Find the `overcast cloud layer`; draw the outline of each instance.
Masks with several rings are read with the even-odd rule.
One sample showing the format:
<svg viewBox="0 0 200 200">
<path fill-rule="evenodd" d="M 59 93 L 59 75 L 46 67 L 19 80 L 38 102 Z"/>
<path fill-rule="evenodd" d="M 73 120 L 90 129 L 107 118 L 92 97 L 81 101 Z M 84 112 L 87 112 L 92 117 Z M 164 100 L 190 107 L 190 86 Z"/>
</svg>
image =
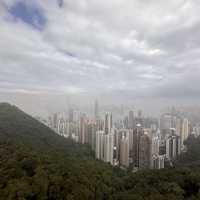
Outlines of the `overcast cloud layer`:
<svg viewBox="0 0 200 200">
<path fill-rule="evenodd" d="M 83 94 L 87 96 L 96 96 L 103 95 L 131 101 L 132 98 L 144 98 L 188 99 L 197 100 L 200 96 L 200 7 L 199 0 L 171 0 L 165 1 L 155 0 L 46 0 L 0 0 L 0 93 L 31 94 L 60 93 L 72 95 Z"/>
</svg>

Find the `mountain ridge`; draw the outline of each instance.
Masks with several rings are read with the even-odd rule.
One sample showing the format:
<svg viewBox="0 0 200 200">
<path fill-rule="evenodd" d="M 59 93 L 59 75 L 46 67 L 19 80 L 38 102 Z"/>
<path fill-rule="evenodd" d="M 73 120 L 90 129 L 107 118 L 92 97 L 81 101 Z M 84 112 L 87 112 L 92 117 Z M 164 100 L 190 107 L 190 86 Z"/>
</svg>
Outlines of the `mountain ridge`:
<svg viewBox="0 0 200 200">
<path fill-rule="evenodd" d="M 0 103 L 0 137 L 1 141 L 4 140 L 14 140 L 15 142 L 24 144 L 29 146 L 35 150 L 40 151 L 64 151 L 67 155 L 69 147 L 76 151 L 76 148 L 83 148 L 83 152 L 85 150 L 89 152 L 88 157 L 91 152 L 89 147 L 78 144 L 71 140 L 58 135 L 52 130 L 48 127 L 38 121 L 15 106 L 7 103 Z M 84 155 L 79 155 L 82 156 Z"/>
</svg>

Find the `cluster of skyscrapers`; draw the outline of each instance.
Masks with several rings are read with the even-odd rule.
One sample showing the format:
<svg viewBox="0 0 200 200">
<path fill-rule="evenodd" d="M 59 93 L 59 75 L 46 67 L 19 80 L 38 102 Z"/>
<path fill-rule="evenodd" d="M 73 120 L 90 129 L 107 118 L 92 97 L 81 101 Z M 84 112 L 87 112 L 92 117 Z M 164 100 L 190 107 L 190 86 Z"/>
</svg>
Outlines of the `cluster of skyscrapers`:
<svg viewBox="0 0 200 200">
<path fill-rule="evenodd" d="M 167 113 L 161 115 L 160 119 L 145 118 L 140 110 L 136 115 L 134 111 L 130 110 L 126 115 L 121 117 L 121 119 L 114 119 L 111 112 L 100 113 L 99 108 L 98 101 L 95 101 L 94 112 L 94 117 L 89 117 L 85 114 L 83 114 L 72 109 L 68 110 L 68 116 L 65 117 L 55 114 L 49 118 L 46 124 L 60 135 L 74 140 L 82 144 L 90 145 L 95 154 L 96 158 L 115 166 L 119 166 L 122 168 L 130 168 L 134 170 L 151 168 L 156 169 L 164 168 L 167 161 L 170 165 L 172 160 L 177 158 L 181 151 L 186 151 L 184 141 L 188 138 L 190 134 L 194 134 L 198 135 L 200 131 L 199 131 L 198 127 L 192 127 L 189 121 L 186 117 L 182 116 L 174 109 Z"/>
</svg>

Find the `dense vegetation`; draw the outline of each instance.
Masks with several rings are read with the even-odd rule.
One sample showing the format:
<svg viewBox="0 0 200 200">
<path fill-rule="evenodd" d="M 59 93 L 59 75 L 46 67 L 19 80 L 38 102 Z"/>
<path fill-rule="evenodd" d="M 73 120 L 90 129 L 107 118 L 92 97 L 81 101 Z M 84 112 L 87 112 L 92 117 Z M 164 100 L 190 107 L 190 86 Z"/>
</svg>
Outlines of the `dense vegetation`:
<svg viewBox="0 0 200 200">
<path fill-rule="evenodd" d="M 162 170 L 150 170 L 133 173 L 125 172 L 104 163 L 94 160 L 92 153 L 87 146 L 78 145 L 69 140 L 60 137 L 56 135 L 49 129 L 21 111 L 15 107 L 5 104 L 0 104 L 0 199 L 5 200 L 86 200 L 98 199 L 129 200 L 179 200 L 184 199 L 191 200 L 200 199 L 200 166 L 198 166 L 200 159 L 200 138 L 196 139 L 191 137 L 187 142 L 188 152 L 180 157 L 176 167 Z M 194 165 L 190 166 L 191 162 Z"/>
<path fill-rule="evenodd" d="M 197 138 L 192 135 L 185 141 L 185 145 L 187 146 L 187 152 L 186 152 L 182 154 L 181 155 L 178 160 L 178 165 L 190 165 L 188 166 L 195 165 L 200 165 L 200 137 L 197 137 Z"/>
</svg>

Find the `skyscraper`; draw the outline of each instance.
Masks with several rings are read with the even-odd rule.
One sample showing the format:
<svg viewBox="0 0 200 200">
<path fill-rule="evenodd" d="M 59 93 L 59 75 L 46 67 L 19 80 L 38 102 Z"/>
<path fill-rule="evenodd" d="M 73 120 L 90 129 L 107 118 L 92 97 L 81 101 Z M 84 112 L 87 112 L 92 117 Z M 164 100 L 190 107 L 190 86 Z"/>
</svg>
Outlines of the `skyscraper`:
<svg viewBox="0 0 200 200">
<path fill-rule="evenodd" d="M 92 150 L 94 150 L 95 152 L 96 146 L 96 132 L 98 131 L 97 126 L 97 125 L 95 122 L 93 125 L 92 123 L 91 132 L 92 132 L 91 135 L 92 133 L 91 138 L 91 144 Z"/>
<path fill-rule="evenodd" d="M 135 113 L 131 110 L 130 112 L 129 110 L 128 124 L 128 128 L 130 129 L 134 129 L 135 127 L 134 114 Z"/>
<path fill-rule="evenodd" d="M 146 133 L 148 132 L 144 132 L 144 130 L 141 126 L 140 124 L 137 124 L 136 128 L 133 132 L 133 166 L 139 169 L 143 169 L 148 168 L 150 167 L 151 153 L 151 143 L 150 136 Z"/>
<path fill-rule="evenodd" d="M 152 156 L 155 155 L 159 155 L 159 143 L 160 145 L 159 137 L 157 136 L 153 136 L 152 139 L 152 151 L 151 149 Z"/>
<path fill-rule="evenodd" d="M 177 117 L 176 120 L 175 128 L 176 130 L 176 134 L 179 136 L 181 136 L 182 126 L 182 119 L 179 117 Z"/>
<path fill-rule="evenodd" d="M 105 134 L 109 134 L 111 132 L 112 126 L 113 125 L 112 122 L 112 114 L 110 113 L 106 113 L 105 118 L 104 124 L 104 128 Z"/>
<path fill-rule="evenodd" d="M 151 149 L 151 143 L 150 139 L 148 135 L 143 133 L 140 137 L 139 142 L 139 169 L 148 169 L 150 167 L 150 163 Z"/>
<path fill-rule="evenodd" d="M 151 168 L 154 169 L 159 169 L 164 168 L 165 155 L 161 155 L 159 154 L 160 152 L 160 140 L 159 135 L 155 135 L 152 137 L 151 144 Z"/>
<path fill-rule="evenodd" d="M 90 145 L 92 148 L 93 150 L 94 148 L 95 144 L 94 140 L 95 140 L 96 133 L 95 135 L 96 130 L 96 126 L 94 122 L 95 121 L 89 120 L 87 120 L 86 129 L 86 135 L 85 133 L 86 137 L 86 143 Z"/>
<path fill-rule="evenodd" d="M 103 154 L 104 158 L 104 162 L 107 162 L 113 165 L 113 159 L 114 143 L 114 135 L 111 133 L 107 134 L 105 134 L 104 137 L 104 156 Z"/>
<path fill-rule="evenodd" d="M 187 118 L 184 118 L 182 122 L 182 128 L 180 136 L 181 144 L 181 148 L 184 148 L 184 141 L 188 138 L 189 134 L 189 122 Z"/>
<path fill-rule="evenodd" d="M 104 131 L 97 131 L 96 134 L 96 141 L 95 150 L 95 154 L 97 159 L 103 160 L 104 156 Z"/>
<path fill-rule="evenodd" d="M 175 129 L 171 129 L 171 135 L 168 136 L 166 140 L 166 158 L 169 160 L 175 159 L 180 153 L 180 152 L 181 148 L 180 150 L 181 145 L 180 141 L 180 137 L 175 134 Z"/>
<path fill-rule="evenodd" d="M 154 169 L 160 169 L 164 168 L 165 158 L 165 156 L 163 155 L 155 155 L 152 157 L 152 161 L 151 168 Z"/>
<path fill-rule="evenodd" d="M 79 141 L 81 144 L 85 144 L 86 142 L 86 122 L 85 115 L 83 115 L 80 117 L 79 132 Z"/>
<path fill-rule="evenodd" d="M 65 136 L 65 122 L 63 118 L 60 118 L 58 121 L 57 133 L 62 136 Z"/>
<path fill-rule="evenodd" d="M 129 165 L 129 139 L 128 135 L 123 134 L 121 139 L 120 140 L 119 155 L 120 153 L 119 157 L 119 161 L 121 166 L 128 167 Z"/>
<path fill-rule="evenodd" d="M 143 132 L 142 128 L 140 124 L 137 124 L 136 127 L 137 128 L 133 130 L 133 151 L 132 149 L 133 155 L 133 166 L 137 168 L 139 167 L 139 151 L 140 137 L 143 133 Z"/>
<path fill-rule="evenodd" d="M 94 114 L 95 120 L 98 120 L 99 116 L 99 107 L 98 102 L 99 101 L 95 100 L 94 110 Z"/>
</svg>

